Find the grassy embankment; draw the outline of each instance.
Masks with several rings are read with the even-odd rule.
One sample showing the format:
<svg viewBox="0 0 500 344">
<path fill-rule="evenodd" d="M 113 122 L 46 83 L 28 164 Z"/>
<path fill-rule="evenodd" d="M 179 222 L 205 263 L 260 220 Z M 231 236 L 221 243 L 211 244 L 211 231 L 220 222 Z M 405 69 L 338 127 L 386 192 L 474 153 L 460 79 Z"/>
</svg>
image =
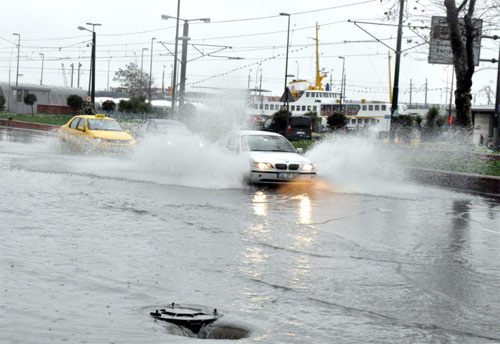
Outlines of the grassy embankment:
<svg viewBox="0 0 500 344">
<path fill-rule="evenodd" d="M 22 115 L 10 113 L 0 113 L 0 119 L 7 119 L 12 116 L 12 120 L 22 121 L 36 123 L 56 125 L 63 125 L 67 123 L 74 115 L 66 114 L 55 115 L 49 114 L 35 114 L 34 116 L 28 115 Z"/>
</svg>

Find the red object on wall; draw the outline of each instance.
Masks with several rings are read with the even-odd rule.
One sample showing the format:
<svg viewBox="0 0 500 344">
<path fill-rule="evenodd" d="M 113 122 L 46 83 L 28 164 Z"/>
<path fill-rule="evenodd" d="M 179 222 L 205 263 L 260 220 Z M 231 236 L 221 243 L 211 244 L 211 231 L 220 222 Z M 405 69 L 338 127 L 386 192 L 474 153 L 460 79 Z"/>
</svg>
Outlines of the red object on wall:
<svg viewBox="0 0 500 344">
<path fill-rule="evenodd" d="M 76 112 L 72 110 L 69 106 L 57 105 L 51 105 L 37 104 L 37 113 L 59 114 L 76 114 Z"/>
</svg>

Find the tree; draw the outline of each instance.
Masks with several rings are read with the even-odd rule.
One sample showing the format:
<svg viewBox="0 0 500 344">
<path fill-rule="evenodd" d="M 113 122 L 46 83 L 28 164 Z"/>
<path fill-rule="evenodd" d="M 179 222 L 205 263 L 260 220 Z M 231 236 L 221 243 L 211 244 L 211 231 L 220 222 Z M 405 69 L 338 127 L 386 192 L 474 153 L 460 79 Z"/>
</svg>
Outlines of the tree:
<svg viewBox="0 0 500 344">
<path fill-rule="evenodd" d="M 453 63 L 455 68 L 456 80 L 455 101 L 457 116 L 456 124 L 470 130 L 472 125 L 471 106 L 471 95 L 472 79 L 475 67 L 474 62 L 473 44 L 474 36 L 474 25 L 473 18 L 476 0 L 464 0 L 461 5 L 457 8 L 455 0 L 444 0 L 444 4 L 446 8 L 446 18 L 450 33 L 450 40 L 453 56 Z M 465 12 L 464 20 L 465 45 L 462 36 L 462 28 L 459 19 L 462 11 Z"/>
<path fill-rule="evenodd" d="M 120 112 L 139 113 L 148 113 L 152 112 L 152 107 L 150 103 L 146 103 L 145 101 L 145 97 L 141 96 L 137 96 L 139 97 L 134 97 L 128 100 L 129 101 L 123 100 L 121 100 L 118 105 L 119 110 Z"/>
<path fill-rule="evenodd" d="M 35 94 L 31 94 L 29 93 L 25 95 L 23 100 L 25 104 L 31 106 L 32 114 L 32 116 L 34 116 L 33 109 L 33 105 L 37 100 L 37 98 Z"/>
<path fill-rule="evenodd" d="M 121 99 L 118 105 L 118 110 L 121 112 L 131 112 L 131 107 L 128 101 Z"/>
<path fill-rule="evenodd" d="M 415 122 L 417 126 L 420 129 L 421 128 L 421 124 L 423 120 L 421 116 L 420 115 L 416 115 L 415 118 Z"/>
<path fill-rule="evenodd" d="M 4 110 L 4 108 L 6 101 L 5 97 L 2 95 L 0 95 L 0 112 Z"/>
<path fill-rule="evenodd" d="M 133 63 L 130 63 L 125 66 L 125 69 L 120 69 L 116 72 L 113 78 L 114 81 L 118 81 L 123 88 L 127 90 L 129 97 L 133 97 L 140 96 L 145 94 L 149 87 L 149 74 L 141 71 L 137 64 Z M 151 83 L 154 84 L 154 78 Z"/>
<path fill-rule="evenodd" d="M 437 128 L 441 128 L 444 123 L 443 117 L 439 115 L 439 108 L 435 107 L 431 107 L 428 111 L 427 116 L 425 127 L 425 133 L 428 137 L 432 137 L 436 134 Z"/>
<path fill-rule="evenodd" d="M 336 130 L 343 129 L 345 126 L 347 122 L 345 115 L 343 113 L 335 112 L 333 114 L 329 115 L 327 119 L 327 123 L 328 127 L 332 130 Z"/>
<path fill-rule="evenodd" d="M 83 101 L 82 97 L 81 97 L 78 95 L 73 94 L 73 95 L 68 96 L 66 103 L 74 112 L 80 111 L 82 109 L 84 101 Z"/>
<path fill-rule="evenodd" d="M 304 115 L 310 117 L 311 120 L 312 128 L 316 130 L 316 123 L 318 119 L 318 117 L 317 112 L 311 111 L 308 112 Z"/>
<path fill-rule="evenodd" d="M 284 109 L 280 109 L 280 110 L 273 114 L 273 116 L 274 130 L 279 133 L 283 134 L 286 132 L 289 121 L 291 114 L 288 110 Z"/>
<path fill-rule="evenodd" d="M 111 100 L 107 100 L 102 103 L 102 109 L 106 112 L 113 112 L 116 106 L 115 102 Z"/>
<path fill-rule="evenodd" d="M 474 63 L 473 42 L 475 36 L 473 16 L 483 20 L 483 36 L 500 28 L 498 19 L 500 15 L 500 7 L 497 0 L 461 0 L 457 8 L 457 0 L 430 0 L 432 6 L 416 3 L 415 6 L 408 6 L 405 20 L 409 26 L 412 22 L 430 22 L 430 15 L 441 15 L 445 13 L 450 35 L 450 40 L 456 76 L 455 102 L 457 114 L 456 125 L 466 129 L 471 129 L 472 122 L 471 118 L 471 95 L 472 79 L 475 69 Z M 385 14 L 389 19 L 395 18 L 399 10 L 399 5 L 409 1 L 397 0 L 380 0 L 390 5 Z M 413 28 L 413 32 L 418 32 L 418 28 Z M 423 49 L 427 49 L 427 45 L 422 45 Z M 423 43 L 414 40 L 415 44 Z"/>
</svg>

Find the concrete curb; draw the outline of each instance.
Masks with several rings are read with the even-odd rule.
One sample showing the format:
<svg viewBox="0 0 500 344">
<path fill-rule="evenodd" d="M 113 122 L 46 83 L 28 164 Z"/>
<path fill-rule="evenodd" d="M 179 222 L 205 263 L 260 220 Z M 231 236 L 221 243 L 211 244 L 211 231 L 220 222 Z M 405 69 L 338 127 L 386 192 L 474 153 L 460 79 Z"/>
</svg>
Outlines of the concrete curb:
<svg viewBox="0 0 500 344">
<path fill-rule="evenodd" d="M 476 174 L 456 172 L 421 168 L 411 167 L 406 166 L 406 168 L 411 178 L 423 184 L 428 184 L 462 190 L 483 193 L 495 196 L 500 196 L 500 177 Z"/>
<path fill-rule="evenodd" d="M 20 128 L 36 130 L 40 130 L 49 131 L 57 130 L 61 127 L 60 126 L 56 125 L 45 124 L 28 122 L 13 120 L 4 119 L 0 119 L 0 126 L 9 127 Z"/>
</svg>

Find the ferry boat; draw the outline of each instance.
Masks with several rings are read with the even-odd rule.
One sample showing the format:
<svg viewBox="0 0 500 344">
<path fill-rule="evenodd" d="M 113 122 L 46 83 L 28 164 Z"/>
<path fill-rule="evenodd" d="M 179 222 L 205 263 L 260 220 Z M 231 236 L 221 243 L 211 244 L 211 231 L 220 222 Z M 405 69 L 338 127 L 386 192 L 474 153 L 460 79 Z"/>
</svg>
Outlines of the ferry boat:
<svg viewBox="0 0 500 344">
<path fill-rule="evenodd" d="M 326 84 L 326 90 L 323 86 L 322 81 L 327 75 L 321 75 L 319 67 L 318 40 L 318 27 L 316 27 L 316 74 L 314 85 L 306 80 L 294 80 L 288 83 L 290 92 L 294 98 L 289 103 L 289 110 L 293 116 L 302 116 L 309 112 L 316 112 L 321 121 L 322 127 L 326 129 L 326 121 L 329 116 L 336 112 L 342 113 L 346 116 L 347 122 L 347 129 L 370 129 L 376 131 L 388 131 L 390 127 L 390 119 L 391 103 L 380 101 L 369 101 L 365 99 L 353 100 L 345 100 L 341 103 L 341 94 L 336 92 L 331 91 L 331 85 Z M 249 98 L 249 109 L 254 118 L 254 122 L 261 123 L 285 106 L 281 96 L 268 96 L 262 95 L 263 90 L 255 89 Z"/>
</svg>

